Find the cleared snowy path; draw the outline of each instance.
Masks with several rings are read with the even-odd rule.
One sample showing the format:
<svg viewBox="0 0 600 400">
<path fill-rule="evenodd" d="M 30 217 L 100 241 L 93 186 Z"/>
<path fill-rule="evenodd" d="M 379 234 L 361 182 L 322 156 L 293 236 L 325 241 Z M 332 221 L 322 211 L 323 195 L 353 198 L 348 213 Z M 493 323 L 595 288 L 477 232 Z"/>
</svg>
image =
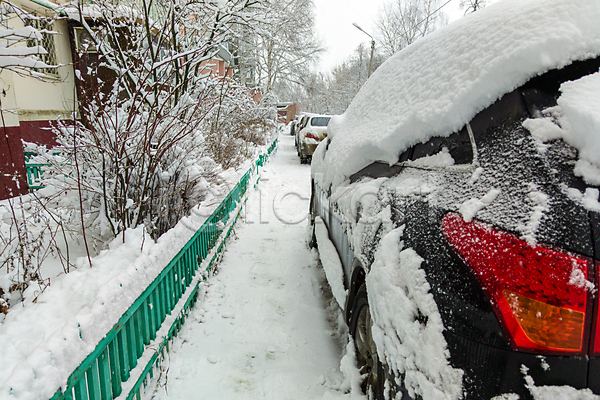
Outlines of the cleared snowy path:
<svg viewBox="0 0 600 400">
<path fill-rule="evenodd" d="M 167 365 L 166 384 L 156 390 L 153 399 L 228 399 L 358 399 L 364 396 L 345 394 L 343 388 L 348 386 L 339 368 L 345 340 L 337 328 L 338 310 L 331 305 L 331 295 L 323 292 L 324 273 L 317 265 L 317 255 L 307 248 L 304 240 L 310 190 L 310 167 L 299 163 L 294 146 L 294 138 L 285 132 L 281 134 L 278 152 L 264 169 L 258 188 L 248 199 L 245 218 L 238 225 L 215 275 L 209 279 L 204 298 L 199 301 L 172 346 Z"/>
</svg>

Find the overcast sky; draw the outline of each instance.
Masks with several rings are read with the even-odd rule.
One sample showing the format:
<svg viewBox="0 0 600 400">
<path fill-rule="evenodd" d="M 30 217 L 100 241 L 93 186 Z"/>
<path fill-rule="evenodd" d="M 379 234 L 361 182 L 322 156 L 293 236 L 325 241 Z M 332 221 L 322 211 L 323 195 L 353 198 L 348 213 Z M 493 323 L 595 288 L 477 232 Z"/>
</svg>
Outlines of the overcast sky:
<svg viewBox="0 0 600 400">
<path fill-rule="evenodd" d="M 361 43 L 370 48 L 370 38 L 351 25 L 355 22 L 371 35 L 375 36 L 375 20 L 382 5 L 391 0 L 314 0 L 316 8 L 316 26 L 318 34 L 327 50 L 322 56 L 317 69 L 321 72 L 327 72 L 347 59 Z M 441 10 L 449 16 L 450 21 L 461 17 L 463 13 L 459 8 L 460 0 L 452 0 Z"/>
</svg>

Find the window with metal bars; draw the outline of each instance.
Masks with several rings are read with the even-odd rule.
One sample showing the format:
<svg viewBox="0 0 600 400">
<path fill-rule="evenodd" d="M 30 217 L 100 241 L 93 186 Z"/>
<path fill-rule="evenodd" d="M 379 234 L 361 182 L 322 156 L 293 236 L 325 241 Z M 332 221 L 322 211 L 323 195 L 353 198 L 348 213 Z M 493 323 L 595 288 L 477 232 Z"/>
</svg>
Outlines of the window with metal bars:
<svg viewBox="0 0 600 400">
<path fill-rule="evenodd" d="M 41 61 L 48 65 L 58 65 L 57 61 L 56 48 L 53 34 L 48 33 L 45 31 L 51 31 L 51 24 L 44 20 L 38 19 L 28 19 L 24 22 L 29 26 L 36 28 L 41 34 L 42 38 L 39 43 L 34 39 L 27 40 L 27 47 L 33 47 L 39 44 L 42 47 L 47 51 L 47 54 L 39 54 L 38 56 Z M 58 68 L 35 68 L 36 71 L 54 76 L 58 76 Z"/>
</svg>

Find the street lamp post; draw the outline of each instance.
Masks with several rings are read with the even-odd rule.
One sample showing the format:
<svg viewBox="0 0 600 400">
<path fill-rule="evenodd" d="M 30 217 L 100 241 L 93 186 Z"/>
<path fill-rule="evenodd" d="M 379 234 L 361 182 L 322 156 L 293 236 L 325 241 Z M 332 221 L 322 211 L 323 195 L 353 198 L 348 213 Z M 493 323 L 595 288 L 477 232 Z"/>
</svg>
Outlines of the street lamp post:
<svg viewBox="0 0 600 400">
<path fill-rule="evenodd" d="M 373 54 L 374 56 L 375 41 L 373 37 L 368 33 L 361 28 L 357 23 L 353 23 L 354 26 L 362 32 L 364 33 L 371 38 L 371 50 L 369 66 L 368 73 L 368 77 L 370 77 L 372 70 Z"/>
</svg>

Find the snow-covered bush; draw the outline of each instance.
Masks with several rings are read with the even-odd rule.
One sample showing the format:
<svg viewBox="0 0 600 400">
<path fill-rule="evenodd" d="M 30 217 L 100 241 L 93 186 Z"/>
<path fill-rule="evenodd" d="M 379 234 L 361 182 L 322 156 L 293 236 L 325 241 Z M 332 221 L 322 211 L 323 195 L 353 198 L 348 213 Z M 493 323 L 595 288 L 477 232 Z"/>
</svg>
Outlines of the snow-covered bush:
<svg viewBox="0 0 600 400">
<path fill-rule="evenodd" d="M 79 84 L 77 114 L 58 121 L 56 131 L 59 147 L 51 150 L 39 145 L 35 162 L 44 165 L 44 188 L 34 194 L 10 201 L 1 213 L 0 247 L 2 251 L 0 281 L 0 313 L 5 313 L 29 288 L 42 290 L 49 283 L 40 272 L 40 267 L 49 253 L 59 257 L 66 273 L 75 264 L 68 259 L 70 242 L 87 253 L 88 260 L 119 234 L 125 238 L 126 230 L 143 225 L 154 240 L 172 227 L 196 205 L 212 195 L 213 189 L 222 183 L 219 173 L 225 169 L 236 166 L 255 154 L 257 146 L 264 144 L 275 117 L 275 106 L 255 104 L 250 92 L 221 75 L 215 76 L 213 63 L 218 53 L 226 54 L 225 47 L 234 24 L 249 24 L 260 10 L 257 2 L 237 0 L 201 3 L 179 0 L 168 2 L 116 2 L 100 0 L 90 4 L 67 3 L 60 11 L 75 22 L 78 56 L 75 61 L 75 74 Z"/>
<path fill-rule="evenodd" d="M 0 314 L 6 313 L 11 306 L 20 302 L 26 297 L 35 302 L 37 298 L 50 283 L 50 279 L 42 273 L 42 265 L 48 257 L 54 258 L 62 268 L 63 272 L 68 272 L 71 266 L 68 256 L 63 250 L 68 244 L 67 234 L 61 222 L 61 215 L 47 211 L 43 202 L 36 201 L 30 196 L 21 196 L 0 202 L 0 272 Z"/>
<path fill-rule="evenodd" d="M 255 103 L 247 89 L 238 85 L 233 85 L 219 101 L 216 109 L 212 111 L 206 122 L 207 127 L 206 142 L 206 149 L 211 158 L 225 169 L 238 166 L 245 160 L 253 156 L 256 152 L 256 146 L 265 144 L 269 134 L 276 126 L 276 107 L 269 102 L 269 98 L 265 97 L 260 104 Z"/>
<path fill-rule="evenodd" d="M 82 48 L 76 74 L 80 82 L 80 106 L 81 122 L 69 125 L 64 123 L 58 133 L 63 150 L 60 156 L 53 158 L 50 184 L 63 195 L 55 197 L 57 207 L 72 207 L 77 211 L 81 232 L 103 240 L 143 224 L 155 239 L 170 228 L 196 204 L 202 201 L 210 184 L 218 181 L 217 169 L 235 166 L 255 153 L 249 147 L 263 143 L 269 115 L 254 105 L 248 93 L 243 93 L 225 78 L 212 76 L 211 63 L 227 37 L 227 27 L 246 13 L 244 3 L 230 1 L 220 5 L 202 6 L 187 2 L 176 2 L 151 8 L 147 5 L 115 6 L 108 2 L 99 2 L 85 7 L 79 6 L 69 11 L 71 17 L 78 19 L 87 34 L 87 48 Z M 90 54 L 88 48 L 93 48 L 97 53 Z"/>
<path fill-rule="evenodd" d="M 48 214 L 42 213 L 26 198 L 19 197 L 0 202 L 0 271 L 4 272 L 0 276 L 0 315 L 6 313 L 11 305 L 21 300 L 29 287 L 35 297 L 50 283 L 42 275 L 40 271 L 41 264 L 51 253 L 60 259 L 62 255 L 56 243 L 56 236 L 61 224 L 55 224 Z M 55 32 L 36 28 L 39 22 L 47 23 L 47 19 L 36 15 L 8 0 L 0 0 L 0 72 L 10 71 L 23 76 L 28 76 L 43 80 L 47 78 L 45 74 L 38 72 L 37 68 L 55 68 L 56 66 L 45 63 L 42 58 L 49 53 L 41 45 L 44 34 L 54 34 Z M 68 260 L 64 267 L 68 269 Z"/>
<path fill-rule="evenodd" d="M 20 297 L 30 282 L 35 281 L 43 284 L 39 271 L 40 264 L 45 258 L 44 247 L 40 238 L 46 233 L 44 227 L 40 230 L 34 228 L 35 222 L 30 221 L 23 208 L 15 207 L 13 199 L 2 203 L 1 210 L 3 218 L 0 224 L 0 264 L 2 268 L 6 268 L 6 273 L 0 280 L 0 313 L 7 313 L 13 294 Z"/>
</svg>

